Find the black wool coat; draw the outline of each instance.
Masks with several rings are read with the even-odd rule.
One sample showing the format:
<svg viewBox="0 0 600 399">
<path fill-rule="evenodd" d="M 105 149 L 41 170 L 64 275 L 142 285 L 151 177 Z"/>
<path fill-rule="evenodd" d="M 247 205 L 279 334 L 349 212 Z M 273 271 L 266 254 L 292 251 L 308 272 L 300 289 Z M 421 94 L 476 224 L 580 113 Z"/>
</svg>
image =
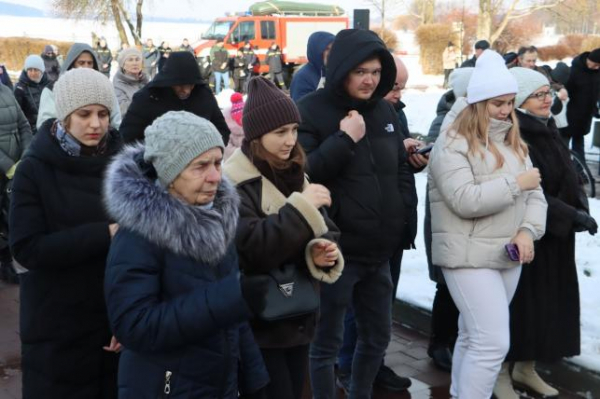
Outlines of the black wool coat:
<svg viewBox="0 0 600 399">
<path fill-rule="evenodd" d="M 29 271 L 21 276 L 20 317 L 20 329 L 22 346 L 23 398 L 77 399 L 82 398 L 116 398 L 116 378 L 118 355 L 106 352 L 101 348 L 109 344 L 111 337 L 103 294 L 105 264 L 110 245 L 109 220 L 103 208 L 101 191 L 104 171 L 112 155 L 119 149 L 121 143 L 117 131 L 110 132 L 107 154 L 96 157 L 72 157 L 65 153 L 51 134 L 54 118 L 42 125 L 16 171 L 14 179 L 10 213 L 10 243 L 13 256 Z"/>
<path fill-rule="evenodd" d="M 592 70 L 588 68 L 586 62 L 589 52 L 585 52 L 574 58 L 572 62 L 571 72 L 566 87 L 569 94 L 570 100 L 567 106 L 567 118 L 569 125 L 566 130 L 571 137 L 580 137 L 589 133 L 591 127 L 591 123 L 596 107 L 597 102 L 600 98 L 600 70 Z"/>
<path fill-rule="evenodd" d="M 579 290 L 575 258 L 575 234 L 573 230 L 573 218 L 577 209 L 587 209 L 587 200 L 578 182 L 568 149 L 561 140 L 553 120 L 547 126 L 532 116 L 517 111 L 522 137 L 529 146 L 530 156 L 534 166 L 540 169 L 544 194 L 548 204 L 547 224 L 545 236 L 535 243 L 535 258 L 533 262 L 523 266 L 519 283 L 510 307 L 511 348 L 506 360 L 517 361 L 537 360 L 542 361 L 556 361 L 563 357 L 574 356 L 580 354 L 580 313 Z"/>
</svg>

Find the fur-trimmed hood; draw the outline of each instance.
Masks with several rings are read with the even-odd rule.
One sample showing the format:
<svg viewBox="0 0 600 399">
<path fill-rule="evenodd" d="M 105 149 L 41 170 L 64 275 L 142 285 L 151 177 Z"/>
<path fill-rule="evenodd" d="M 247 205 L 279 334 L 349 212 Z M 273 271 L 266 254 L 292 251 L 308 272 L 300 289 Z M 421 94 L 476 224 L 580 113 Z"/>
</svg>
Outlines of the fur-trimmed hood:
<svg viewBox="0 0 600 399">
<path fill-rule="evenodd" d="M 147 170 L 150 165 L 143 163 L 144 144 L 137 144 L 133 146 L 127 146 L 115 158 L 108 169 L 104 185 L 104 199 L 108 214 L 123 228 L 133 231 L 159 247 L 169 250 L 178 255 L 187 256 L 197 261 L 213 265 L 222 259 L 235 237 L 238 219 L 239 198 L 235 188 L 224 175 L 218 189 L 212 208 L 208 209 L 190 205 L 171 195 L 151 178 Z"/>
</svg>

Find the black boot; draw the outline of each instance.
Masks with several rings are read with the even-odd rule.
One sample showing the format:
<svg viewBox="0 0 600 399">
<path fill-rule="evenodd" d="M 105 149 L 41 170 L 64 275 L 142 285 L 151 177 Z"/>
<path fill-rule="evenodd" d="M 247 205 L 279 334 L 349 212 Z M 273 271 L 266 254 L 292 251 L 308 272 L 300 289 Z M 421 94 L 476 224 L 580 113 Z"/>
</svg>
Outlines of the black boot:
<svg viewBox="0 0 600 399">
<path fill-rule="evenodd" d="M 428 354 L 431 359 L 436 367 L 447 372 L 451 372 L 452 362 L 452 353 L 448 345 L 431 343 L 428 348 Z"/>
<path fill-rule="evenodd" d="M 380 367 L 378 372 L 374 381 L 374 386 L 384 389 L 391 392 L 396 392 L 403 391 L 409 388 L 413 382 L 408 378 L 397 375 L 391 368 L 382 364 Z"/>
</svg>

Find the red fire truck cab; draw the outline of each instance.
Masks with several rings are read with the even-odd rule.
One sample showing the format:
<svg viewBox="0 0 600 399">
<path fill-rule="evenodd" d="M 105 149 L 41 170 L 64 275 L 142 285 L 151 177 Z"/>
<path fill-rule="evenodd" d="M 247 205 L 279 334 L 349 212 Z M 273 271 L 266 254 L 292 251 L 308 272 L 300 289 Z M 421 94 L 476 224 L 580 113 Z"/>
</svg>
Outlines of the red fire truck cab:
<svg viewBox="0 0 600 399">
<path fill-rule="evenodd" d="M 232 16 L 217 18 L 210 27 L 203 35 L 201 40 L 195 48 L 196 57 L 205 57 L 209 55 L 211 47 L 216 43 L 217 39 L 223 39 L 225 48 L 229 51 L 230 56 L 235 56 L 237 49 L 247 41 L 251 43 L 257 56 L 261 62 L 261 72 L 267 72 L 268 68 L 264 62 L 267 51 L 273 42 L 277 43 L 282 51 L 283 57 L 286 67 L 292 69 L 296 65 L 307 63 L 306 49 L 308 38 L 315 31 L 326 31 L 335 34 L 341 30 L 349 27 L 349 18 L 344 15 L 320 15 L 316 12 L 312 15 L 306 15 L 308 11 L 296 12 L 292 15 L 288 15 L 285 10 L 277 9 L 275 13 L 269 13 L 269 15 L 254 15 Z M 330 5 L 339 13 L 341 9 Z"/>
</svg>

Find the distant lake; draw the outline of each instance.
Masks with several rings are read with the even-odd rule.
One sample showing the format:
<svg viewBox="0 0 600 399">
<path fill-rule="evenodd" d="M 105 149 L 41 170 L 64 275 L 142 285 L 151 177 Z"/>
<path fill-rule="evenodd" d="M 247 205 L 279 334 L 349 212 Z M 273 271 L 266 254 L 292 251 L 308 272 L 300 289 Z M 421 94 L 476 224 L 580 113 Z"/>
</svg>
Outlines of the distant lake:
<svg viewBox="0 0 600 399">
<path fill-rule="evenodd" d="M 0 15 L 0 37 L 20 37 L 45 38 L 49 40 L 91 43 L 92 37 L 92 32 L 105 37 L 110 48 L 114 50 L 118 49 L 120 45 L 120 38 L 113 22 L 103 24 L 95 20 L 82 20 L 78 21 L 60 18 L 38 17 L 20 17 Z M 164 40 L 168 41 L 172 47 L 178 47 L 184 38 L 188 38 L 191 44 L 199 40 L 202 34 L 210 25 L 206 23 L 152 22 L 144 22 L 142 29 L 142 39 L 152 38 L 156 46 Z"/>
</svg>

